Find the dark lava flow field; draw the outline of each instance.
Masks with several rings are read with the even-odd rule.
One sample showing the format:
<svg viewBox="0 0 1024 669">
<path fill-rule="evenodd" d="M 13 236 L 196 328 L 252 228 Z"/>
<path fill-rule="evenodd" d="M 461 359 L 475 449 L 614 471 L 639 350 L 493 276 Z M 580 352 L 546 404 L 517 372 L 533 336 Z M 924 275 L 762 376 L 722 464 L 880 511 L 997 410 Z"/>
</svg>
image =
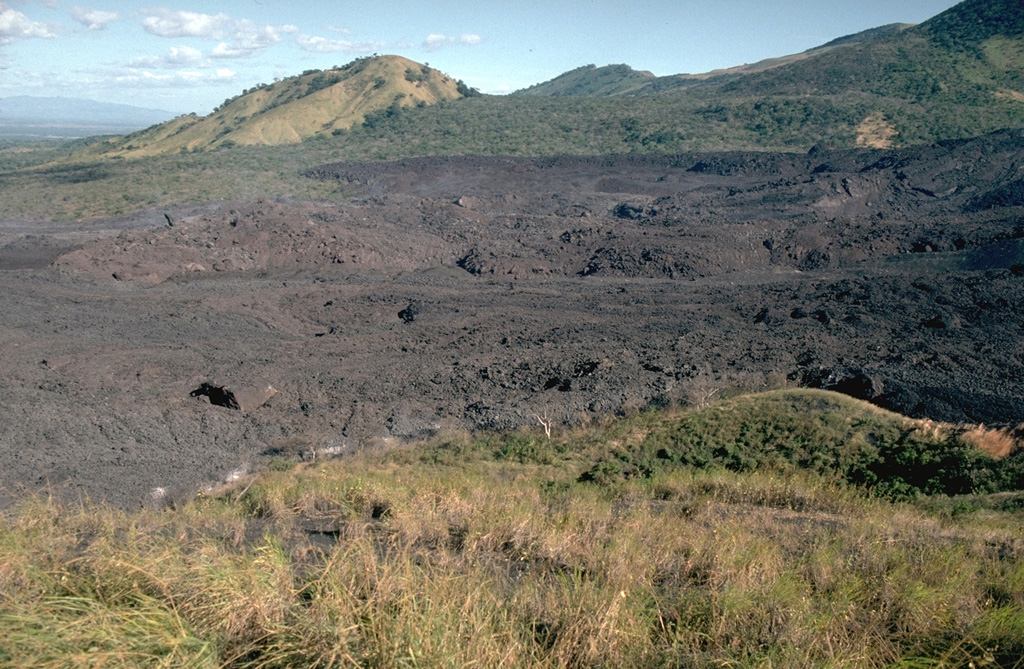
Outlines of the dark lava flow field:
<svg viewBox="0 0 1024 669">
<path fill-rule="evenodd" d="M 332 454 L 449 429 L 504 429 L 536 424 L 535 413 L 566 426 L 655 404 L 697 400 L 719 390 L 768 388 L 786 384 L 836 388 L 915 417 L 1003 425 L 1024 422 L 1024 131 L 1008 131 L 972 140 L 892 151 L 812 151 L 807 154 L 721 154 L 524 159 L 437 158 L 315 167 L 307 176 L 338 182 L 338 202 L 237 202 L 86 224 L 0 223 L 0 503 L 27 489 L 135 506 L 160 495 L 177 498 L 259 466 L 275 455 L 297 458 Z"/>
</svg>

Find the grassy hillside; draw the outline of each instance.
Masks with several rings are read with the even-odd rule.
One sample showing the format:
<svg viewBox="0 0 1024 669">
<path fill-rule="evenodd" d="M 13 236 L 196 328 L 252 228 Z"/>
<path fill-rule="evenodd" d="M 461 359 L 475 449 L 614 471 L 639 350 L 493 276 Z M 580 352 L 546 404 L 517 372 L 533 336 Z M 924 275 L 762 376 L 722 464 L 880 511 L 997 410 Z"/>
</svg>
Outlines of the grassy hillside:
<svg viewBox="0 0 1024 669">
<path fill-rule="evenodd" d="M 356 60 L 342 67 L 324 71 L 311 71 L 273 84 L 261 85 L 227 101 L 210 116 L 187 115 L 121 138 L 116 138 L 95 144 L 82 156 L 95 155 L 132 158 L 205 150 L 231 146 L 288 144 L 345 130 L 364 121 L 367 115 L 378 111 L 419 105 L 424 106 L 463 96 L 464 87 L 438 71 L 398 56 L 383 56 Z"/>
<path fill-rule="evenodd" d="M 645 413 L 573 433 L 450 436 L 419 445 L 300 465 L 280 460 L 273 469 L 171 509 L 121 512 L 94 505 L 78 508 L 32 498 L 0 522 L 0 665 L 46 667 L 87 665 L 232 667 L 341 666 L 788 666 L 1017 666 L 1024 653 L 1024 500 L 1019 493 L 989 493 L 1014 478 L 1020 487 L 1021 453 L 999 461 L 957 438 L 830 393 L 803 391 L 739 398 L 699 410 Z M 954 456 L 967 463 L 962 472 L 979 476 L 957 497 L 930 495 L 904 474 L 924 469 L 952 481 L 931 464 Z M 884 462 L 877 479 L 856 481 L 836 462 Z M 606 462 L 643 459 L 649 453 L 656 466 L 591 475 Z M 701 467 L 657 455 L 662 450 L 708 454 Z"/>
<path fill-rule="evenodd" d="M 1010 0 L 969 0 L 916 27 L 892 26 L 841 39 L 796 57 L 705 76 L 648 77 L 625 66 L 585 67 L 566 74 L 554 95 L 462 96 L 470 90 L 435 71 L 397 57 L 364 59 L 334 70 L 312 73 L 246 92 L 206 118 L 183 117 L 134 135 L 75 143 L 72 155 L 40 167 L 69 149 L 0 149 L 0 218 L 65 219 L 125 214 L 153 207 L 247 197 L 321 197 L 331 195 L 327 185 L 300 178 L 303 171 L 318 164 L 343 160 L 380 160 L 425 155 L 549 155 L 741 150 L 806 151 L 815 145 L 893 147 L 980 135 L 1005 127 L 1024 127 L 1024 5 Z M 647 94 L 632 94 L 642 81 Z M 596 94 L 627 90 L 629 95 Z"/>
</svg>

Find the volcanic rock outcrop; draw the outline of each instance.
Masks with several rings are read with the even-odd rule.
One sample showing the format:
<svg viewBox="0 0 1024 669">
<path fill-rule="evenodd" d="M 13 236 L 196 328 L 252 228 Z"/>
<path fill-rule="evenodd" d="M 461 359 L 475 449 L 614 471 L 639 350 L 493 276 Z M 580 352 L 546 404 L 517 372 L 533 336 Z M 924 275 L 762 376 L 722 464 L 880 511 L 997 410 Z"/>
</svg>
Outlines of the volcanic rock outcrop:
<svg viewBox="0 0 1024 669">
<path fill-rule="evenodd" d="M 801 384 L 838 389 L 913 416 L 951 422 L 1019 425 L 1024 412 L 1024 210 L 1015 195 L 1024 176 L 1024 132 L 1006 131 L 982 138 L 895 151 L 874 150 L 543 158 L 435 158 L 318 167 L 309 176 L 336 182 L 344 196 L 330 202 L 238 202 L 147 214 L 137 219 L 27 236 L 22 226 L 0 227 L 0 357 L 5 392 L 0 395 L 0 488 L 10 492 L 48 487 L 59 493 L 137 505 L 154 489 L 194 490 L 301 442 L 303 453 L 337 453 L 395 438 L 417 438 L 448 429 L 505 429 L 536 424 L 535 415 L 547 415 L 555 428 L 652 405 L 692 401 L 723 391 Z M 214 379 L 271 379 L 279 393 L 256 410 L 229 411 L 188 396 Z"/>
</svg>

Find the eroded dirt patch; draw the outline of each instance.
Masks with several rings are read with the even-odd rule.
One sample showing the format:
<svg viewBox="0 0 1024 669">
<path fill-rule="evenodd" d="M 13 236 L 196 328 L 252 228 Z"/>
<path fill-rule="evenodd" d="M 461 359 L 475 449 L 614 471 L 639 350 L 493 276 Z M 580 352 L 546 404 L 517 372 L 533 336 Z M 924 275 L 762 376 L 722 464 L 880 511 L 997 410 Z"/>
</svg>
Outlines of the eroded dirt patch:
<svg viewBox="0 0 1024 669">
<path fill-rule="evenodd" d="M 860 147 L 879 149 L 888 149 L 892 147 L 895 139 L 899 134 L 894 124 L 886 120 L 883 114 L 879 112 L 870 115 L 863 120 L 857 127 L 856 145 Z"/>
</svg>

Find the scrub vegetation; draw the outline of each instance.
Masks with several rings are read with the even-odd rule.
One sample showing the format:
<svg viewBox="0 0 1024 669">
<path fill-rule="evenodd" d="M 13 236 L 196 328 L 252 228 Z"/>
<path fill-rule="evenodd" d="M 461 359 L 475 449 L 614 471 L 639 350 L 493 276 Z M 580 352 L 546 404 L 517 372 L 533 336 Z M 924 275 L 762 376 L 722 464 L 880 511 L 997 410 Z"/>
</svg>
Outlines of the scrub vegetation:
<svg viewBox="0 0 1024 669">
<path fill-rule="evenodd" d="M 533 156 L 752 150 L 805 152 L 816 146 L 893 148 L 970 137 L 1024 125 L 1023 18 L 1017 0 L 968 0 L 922 24 L 886 26 L 836 40 L 806 52 L 709 74 L 655 77 L 623 65 L 581 68 L 507 97 L 483 95 L 441 72 L 394 55 L 364 58 L 323 71 L 311 70 L 276 83 L 257 85 L 228 100 L 208 117 L 188 115 L 128 136 L 97 138 L 59 145 L 0 146 L 0 218 L 66 220 L 130 214 L 147 209 L 214 200 L 342 196 L 300 176 L 307 170 L 328 162 L 382 160 L 431 155 L 490 155 Z"/>
<path fill-rule="evenodd" d="M 998 459 L 979 451 L 956 428 L 923 424 L 823 391 L 780 391 L 719 401 L 701 409 L 647 412 L 568 432 L 438 436 L 431 442 L 363 453 L 333 461 L 301 463 L 286 461 L 226 489 L 162 510 L 118 511 L 98 505 L 65 506 L 43 496 L 30 498 L 9 513 L 0 530 L 0 663 L 9 666 L 483 666 L 1019 666 L 1024 652 L 1024 520 L 1020 452 Z M 942 469 L 953 457 L 970 483 Z M 954 479 L 959 496 L 943 495 L 944 481 Z"/>
</svg>

